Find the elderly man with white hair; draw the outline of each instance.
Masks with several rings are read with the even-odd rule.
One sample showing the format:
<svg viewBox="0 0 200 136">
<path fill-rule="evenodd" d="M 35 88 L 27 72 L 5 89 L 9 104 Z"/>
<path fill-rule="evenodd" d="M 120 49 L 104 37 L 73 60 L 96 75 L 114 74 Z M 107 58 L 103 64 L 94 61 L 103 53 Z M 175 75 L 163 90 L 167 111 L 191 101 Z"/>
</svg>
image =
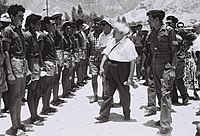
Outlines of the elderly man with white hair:
<svg viewBox="0 0 200 136">
<path fill-rule="evenodd" d="M 114 38 L 112 38 L 108 41 L 107 46 L 104 50 L 103 53 L 104 54 L 100 67 L 100 75 L 103 75 L 104 71 L 104 70 L 103 66 L 106 60 L 108 61 L 108 69 L 105 74 L 109 87 L 109 91 L 105 92 L 104 101 L 101 107 L 100 112 L 100 116 L 95 118 L 100 121 L 98 122 L 100 123 L 107 122 L 109 118 L 110 110 L 113 98 L 114 92 L 115 94 L 116 89 L 118 89 L 123 109 L 124 119 L 126 121 L 130 120 L 130 97 L 129 86 L 131 83 L 134 70 L 135 60 L 137 56 L 138 56 L 133 43 L 126 35 L 129 31 L 129 28 L 124 24 L 119 22 L 115 22 L 113 26 L 114 32 Z"/>
</svg>

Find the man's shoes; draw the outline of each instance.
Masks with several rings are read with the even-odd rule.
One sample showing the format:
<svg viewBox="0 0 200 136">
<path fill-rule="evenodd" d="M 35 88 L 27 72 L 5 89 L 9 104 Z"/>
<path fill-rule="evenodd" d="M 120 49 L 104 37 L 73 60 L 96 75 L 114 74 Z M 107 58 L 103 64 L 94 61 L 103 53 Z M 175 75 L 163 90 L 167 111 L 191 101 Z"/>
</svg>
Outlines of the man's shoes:
<svg viewBox="0 0 200 136">
<path fill-rule="evenodd" d="M 125 116 L 124 119 L 124 121 L 129 121 L 131 119 L 130 116 Z"/>
<path fill-rule="evenodd" d="M 100 117 L 95 117 L 96 120 L 98 120 L 98 123 L 103 123 L 108 122 L 108 117 L 104 116 L 98 116 Z"/>
<path fill-rule="evenodd" d="M 200 110 L 196 112 L 196 116 L 200 116 Z"/>
<path fill-rule="evenodd" d="M 2 111 L 0 112 L 5 113 L 9 113 L 9 109 L 7 108 L 5 108 L 0 110 Z"/>
<path fill-rule="evenodd" d="M 154 115 L 156 115 L 156 111 L 148 111 L 144 116 L 146 117 Z"/>
<path fill-rule="evenodd" d="M 8 135 L 14 135 L 15 136 L 16 135 L 18 131 L 17 128 L 15 129 L 12 127 L 8 129 L 8 131 L 7 129 L 5 133 Z"/>
<path fill-rule="evenodd" d="M 156 122 L 156 126 L 162 126 L 160 124 L 160 120 Z"/>
<path fill-rule="evenodd" d="M 93 97 L 90 99 L 90 103 L 93 103 L 98 101 L 98 98 L 97 97 Z"/>
<path fill-rule="evenodd" d="M 147 86 L 148 86 L 148 82 L 147 81 L 142 84 L 142 85 Z"/>
<path fill-rule="evenodd" d="M 157 135 L 164 136 L 171 136 L 172 127 L 171 129 L 171 127 L 169 128 L 160 128 L 160 129 L 157 134 Z"/>
<path fill-rule="evenodd" d="M 20 124 L 22 125 L 18 128 L 24 131 L 25 132 L 29 132 L 33 131 L 33 130 L 32 126 L 25 126 L 24 124 Z"/>
</svg>

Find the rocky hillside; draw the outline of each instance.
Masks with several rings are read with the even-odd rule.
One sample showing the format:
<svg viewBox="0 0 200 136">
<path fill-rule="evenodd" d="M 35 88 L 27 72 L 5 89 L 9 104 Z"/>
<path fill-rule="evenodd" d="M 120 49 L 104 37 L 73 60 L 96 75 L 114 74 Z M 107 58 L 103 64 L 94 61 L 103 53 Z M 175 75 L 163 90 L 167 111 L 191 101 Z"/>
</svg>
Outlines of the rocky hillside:
<svg viewBox="0 0 200 136">
<path fill-rule="evenodd" d="M 180 19 L 178 20 L 183 21 L 188 25 L 190 25 L 195 22 L 200 21 L 200 0 L 139 0 L 86 0 L 48 0 L 49 10 L 49 14 L 51 14 L 56 11 L 63 12 L 65 12 L 64 11 L 71 15 L 71 11 L 72 7 L 76 7 L 76 9 L 79 3 L 82 7 L 85 13 L 87 13 L 95 11 L 97 14 L 102 15 L 109 17 L 124 16 L 126 17 L 127 22 L 137 21 L 141 21 L 145 22 L 146 20 L 146 12 L 151 9 L 160 9 L 165 10 L 168 15 L 171 14 L 175 15 Z M 8 0 L 10 4 L 11 3 L 16 3 L 24 5 L 27 9 L 31 10 L 35 13 L 37 13 L 45 15 L 46 13 L 46 0 Z"/>
<path fill-rule="evenodd" d="M 185 22 L 186 25 L 191 25 L 196 22 L 200 21 L 200 0 L 142 0 L 140 4 L 133 10 L 124 14 L 127 20 L 127 22 L 138 21 L 142 20 L 143 21 L 145 22 L 146 18 L 146 12 L 151 9 L 161 9 L 165 11 L 167 15 L 174 15 L 180 19 L 178 20 Z"/>
</svg>

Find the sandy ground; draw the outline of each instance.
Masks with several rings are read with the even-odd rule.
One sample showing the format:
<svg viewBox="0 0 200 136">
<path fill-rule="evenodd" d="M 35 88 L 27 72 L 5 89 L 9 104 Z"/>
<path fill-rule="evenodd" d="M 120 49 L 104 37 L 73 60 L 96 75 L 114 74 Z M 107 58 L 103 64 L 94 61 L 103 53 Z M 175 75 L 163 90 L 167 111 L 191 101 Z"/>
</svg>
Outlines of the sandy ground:
<svg viewBox="0 0 200 136">
<path fill-rule="evenodd" d="M 53 115 L 47 117 L 47 119 L 44 123 L 44 126 L 33 126 L 34 131 L 26 133 L 30 136 L 88 136 L 156 136 L 159 129 L 155 126 L 155 122 L 159 119 L 160 112 L 157 112 L 157 115 L 152 116 L 148 117 L 144 117 L 145 112 L 145 108 L 147 104 L 147 86 L 140 85 L 145 81 L 139 81 L 139 87 L 136 89 L 131 88 L 131 120 L 127 122 L 123 121 L 122 108 L 120 107 L 116 107 L 111 109 L 110 121 L 102 124 L 97 124 L 94 117 L 98 116 L 99 111 L 101 102 L 90 104 L 88 99 L 92 96 L 91 83 L 91 79 L 87 84 L 76 92 L 76 96 L 72 99 L 64 99 L 68 102 L 61 107 L 57 107 L 58 112 Z M 172 125 L 173 129 L 172 132 L 172 136 L 194 136 L 196 131 L 196 127 L 195 122 L 200 121 L 200 117 L 195 116 L 195 112 L 199 109 L 200 105 L 200 101 L 190 100 L 188 106 L 173 106 L 174 111 L 172 114 L 173 121 Z M 6 114 L 7 118 L 0 119 L 0 136 L 2 136 L 5 132 L 11 125 L 9 114 Z M 28 109 L 27 103 L 22 108 L 22 120 L 26 120 L 30 115 Z M 119 102 L 119 97 L 117 91 L 114 97 L 114 102 Z M 190 96 L 193 96 L 193 90 L 188 90 Z M 41 100 L 38 111 L 39 113 L 41 110 Z M 101 78 L 99 79 L 99 83 L 101 83 Z M 98 89 L 101 90 L 101 84 Z M 101 92 L 99 92 L 99 96 L 101 96 Z M 182 103 L 181 99 L 178 100 Z M 62 91 L 60 88 L 60 93 Z"/>
</svg>

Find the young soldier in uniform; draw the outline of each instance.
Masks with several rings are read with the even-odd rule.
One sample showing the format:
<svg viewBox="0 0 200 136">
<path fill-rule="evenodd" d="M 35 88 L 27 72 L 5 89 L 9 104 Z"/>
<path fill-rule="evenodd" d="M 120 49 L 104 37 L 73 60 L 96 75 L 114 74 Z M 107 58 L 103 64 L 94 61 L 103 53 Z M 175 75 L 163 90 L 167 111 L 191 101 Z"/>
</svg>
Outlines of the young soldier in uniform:
<svg viewBox="0 0 200 136">
<path fill-rule="evenodd" d="M 97 78 L 98 80 L 99 70 L 100 62 L 102 57 L 100 56 L 102 56 L 100 51 L 99 50 L 99 46 L 98 48 L 97 44 L 99 40 L 99 36 L 102 31 L 100 25 L 100 23 L 101 19 L 97 17 L 97 18 L 94 19 L 94 22 L 93 31 L 89 33 L 88 37 L 90 45 L 90 57 L 89 62 L 90 72 L 92 76 L 92 86 L 94 94 L 94 97 L 90 99 L 90 103 L 93 103 L 97 101 L 98 99 L 98 82 Z"/>
<path fill-rule="evenodd" d="M 52 105 L 57 106 L 61 104 L 62 103 L 64 103 L 64 100 L 62 100 L 58 97 L 59 89 L 59 82 L 63 66 L 64 59 L 63 48 L 63 37 L 61 31 L 61 25 L 62 19 L 61 21 L 62 14 L 55 14 L 51 16 L 51 18 L 54 22 L 55 20 L 55 31 L 53 33 L 53 37 L 55 42 L 57 58 L 56 63 L 58 69 L 58 73 L 54 76 L 54 80 L 53 93 L 53 100 L 51 102 Z"/>
<path fill-rule="evenodd" d="M 109 86 L 109 90 L 106 91 L 104 97 L 104 101 L 101 107 L 100 112 L 100 116 L 96 118 L 100 123 L 107 122 L 110 114 L 110 110 L 113 98 L 114 92 L 115 94 L 116 89 L 118 89 L 120 96 L 121 103 L 123 108 L 124 119 L 125 121 L 130 120 L 130 97 L 129 86 L 132 82 L 132 77 L 134 70 L 136 57 L 138 56 L 133 43 L 125 34 L 129 33 L 129 28 L 124 24 L 117 22 L 113 24 L 114 32 L 114 38 L 110 39 L 107 44 L 108 46 L 104 49 L 103 54 L 104 54 L 100 67 L 100 74 L 102 75 L 104 71 L 104 70 L 103 66 L 106 60 L 108 61 L 108 68 L 106 72 L 106 80 Z"/>
<path fill-rule="evenodd" d="M 186 55 L 185 52 L 183 45 L 184 47 L 183 41 L 182 43 L 182 38 L 177 34 L 176 36 L 179 43 L 177 47 L 177 63 L 176 72 L 176 77 L 174 82 L 174 86 L 171 94 L 172 104 L 174 104 L 178 103 L 178 98 L 177 89 L 179 90 L 183 101 L 183 104 L 186 105 L 188 103 L 189 99 L 189 95 L 188 95 L 186 86 L 185 86 L 183 78 L 184 78 L 185 72 L 184 73 L 185 65 L 185 59 Z M 175 30 L 176 30 L 176 24 L 178 23 L 178 19 L 174 16 L 167 16 L 166 20 L 167 20 L 166 24 L 171 27 Z M 180 37 L 178 40 L 178 36 Z"/>
<path fill-rule="evenodd" d="M 2 41 L 0 41 L 0 107 L 1 107 L 1 103 L 2 94 L 6 92 L 8 89 L 6 80 L 5 61 L 5 55 L 3 50 Z M 1 108 L 0 109 L 0 118 L 6 117 L 6 116 L 2 114 L 1 109 Z M 2 24 L 0 21 L 0 29 L 2 28 Z M 1 21 L 1 17 L 0 19 Z M 2 40 L 1 38 L 0 40 Z"/>
<path fill-rule="evenodd" d="M 0 22 L 2 23 L 1 32 L 5 29 L 3 28 L 6 28 L 11 22 L 11 20 L 8 14 L 9 13 L 5 13 L 1 15 Z M 9 111 L 8 95 L 8 91 L 6 91 L 2 93 L 3 103 L 4 101 L 4 108 L 2 109 L 2 113 L 8 113 Z"/>
<path fill-rule="evenodd" d="M 64 68 L 62 72 L 62 81 L 63 91 L 62 98 L 71 98 L 75 95 L 71 92 L 72 88 L 71 83 L 72 81 L 71 80 L 73 71 L 72 73 L 72 51 L 71 53 L 72 45 L 73 44 L 71 38 L 72 34 L 71 36 L 71 23 L 73 22 L 68 21 L 64 23 L 62 27 L 64 39 L 63 38 L 64 54 Z"/>
<path fill-rule="evenodd" d="M 3 34 L 3 45 L 5 50 L 5 54 L 7 63 L 7 74 L 9 94 L 9 107 L 12 124 L 12 127 L 6 131 L 6 134 L 11 135 L 16 135 L 19 128 L 20 129 L 24 131 L 28 131 L 27 130 L 26 126 L 21 123 L 21 116 L 20 118 L 21 112 L 21 101 L 25 94 L 26 79 L 26 75 L 28 71 L 27 62 L 25 58 L 26 51 L 25 50 L 25 46 L 24 37 L 22 33 L 21 27 L 23 19 L 23 15 L 25 11 L 24 7 L 16 4 L 17 5 L 11 5 L 8 9 L 8 13 L 12 21 L 11 25 L 10 25 L 4 29 Z"/>
<path fill-rule="evenodd" d="M 47 72 L 46 73 L 40 80 L 40 84 L 42 84 L 41 91 L 42 89 L 42 98 L 43 106 L 41 114 L 46 115 L 53 112 L 53 113 L 57 111 L 58 110 L 50 106 L 51 89 L 53 88 L 54 77 L 57 72 L 56 71 L 56 57 L 57 59 L 55 43 L 53 36 L 53 32 L 55 31 L 55 26 L 54 21 L 52 21 L 50 17 L 44 17 L 44 18 L 41 22 L 42 26 L 43 34 L 39 36 L 38 40 L 42 52 L 43 62 L 42 67 L 43 65 L 43 70 Z"/>
<path fill-rule="evenodd" d="M 84 77 L 85 73 L 84 73 L 86 66 L 85 68 L 86 63 L 85 65 L 86 61 L 85 60 L 86 53 L 87 41 L 85 34 L 83 31 L 83 27 L 84 21 L 82 19 L 78 19 L 76 22 L 78 32 L 77 35 L 79 47 L 78 47 L 80 58 L 80 62 L 78 63 L 77 74 L 77 85 L 83 86 L 83 85 L 87 83 L 84 81 Z"/>
<path fill-rule="evenodd" d="M 30 113 L 31 114 L 30 121 L 31 124 L 36 124 L 42 121 L 44 121 L 44 118 L 40 117 L 37 113 L 37 111 L 40 95 L 40 89 L 37 88 L 38 82 L 40 78 L 40 63 L 42 58 L 41 53 L 41 52 L 38 41 L 36 31 L 39 31 L 41 26 L 41 21 L 40 21 L 42 17 L 38 15 L 34 14 L 30 14 L 26 19 L 26 23 L 25 25 L 27 29 L 28 27 L 28 31 L 26 31 L 25 36 L 25 41 L 27 48 L 26 56 L 27 58 L 29 68 L 32 74 L 31 77 L 31 82 L 28 86 L 28 91 L 27 100 Z"/>
<path fill-rule="evenodd" d="M 174 29 L 170 27 L 166 27 L 163 23 L 163 21 L 162 21 L 165 16 L 165 12 L 161 10 L 149 10 L 151 11 L 147 12 L 148 20 L 149 24 L 152 29 L 152 30 L 149 36 L 149 40 L 150 42 L 153 55 L 153 72 L 155 87 L 156 93 L 161 106 L 160 121 L 161 128 L 159 132 L 161 134 L 170 134 L 171 130 L 170 126 L 172 121 L 171 116 L 171 99 L 170 95 L 171 91 L 173 88 L 173 84 L 175 77 L 175 72 L 177 60 L 176 50 L 178 43 L 176 39 L 176 35 Z"/>
</svg>

